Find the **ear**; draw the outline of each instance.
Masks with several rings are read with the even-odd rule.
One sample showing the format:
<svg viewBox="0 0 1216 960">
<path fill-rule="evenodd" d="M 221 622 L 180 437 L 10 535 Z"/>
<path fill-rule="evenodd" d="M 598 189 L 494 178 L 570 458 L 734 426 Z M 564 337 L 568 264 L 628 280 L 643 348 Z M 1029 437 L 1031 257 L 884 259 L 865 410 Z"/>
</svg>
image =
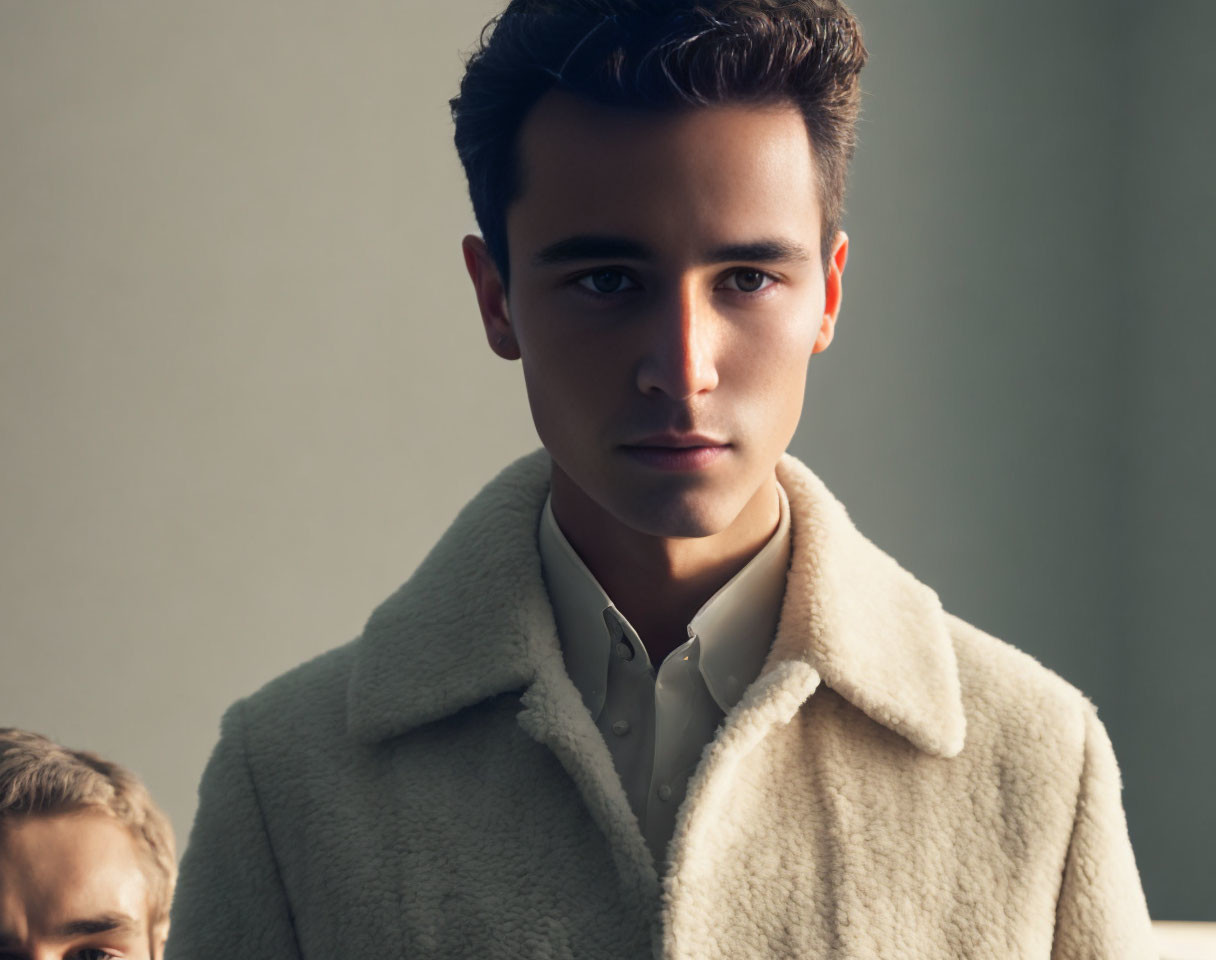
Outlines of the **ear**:
<svg viewBox="0 0 1216 960">
<path fill-rule="evenodd" d="M 151 960 L 163 960 L 165 946 L 167 941 L 169 926 L 169 922 L 167 919 L 159 923 L 153 925 L 150 931 L 151 939 L 150 947 L 151 951 Z"/>
<path fill-rule="evenodd" d="M 505 289 L 500 273 L 483 239 L 475 235 L 468 235 L 463 238 L 462 247 L 466 267 L 474 288 L 487 339 L 491 349 L 499 356 L 508 360 L 520 359 L 520 352 L 510 320 Z"/>
<path fill-rule="evenodd" d="M 827 349 L 833 339 L 835 325 L 841 305 L 843 292 L 842 277 L 848 255 L 848 236 L 842 231 L 837 231 L 829 263 L 829 269 L 825 281 L 825 304 L 819 332 L 811 353 L 818 353 Z"/>
</svg>

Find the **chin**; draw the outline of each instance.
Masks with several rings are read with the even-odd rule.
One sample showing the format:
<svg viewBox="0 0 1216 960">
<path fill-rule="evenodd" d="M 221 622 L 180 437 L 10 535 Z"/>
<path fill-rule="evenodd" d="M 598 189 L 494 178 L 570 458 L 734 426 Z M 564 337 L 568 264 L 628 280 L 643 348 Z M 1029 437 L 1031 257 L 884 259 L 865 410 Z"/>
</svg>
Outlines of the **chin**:
<svg viewBox="0 0 1216 960">
<path fill-rule="evenodd" d="M 669 538 L 700 538 L 718 534 L 730 526 L 746 502 L 724 490 L 685 489 L 649 490 L 622 503 L 623 498 L 617 497 L 617 509 L 612 510 L 619 521 L 640 532 L 651 536 Z"/>
</svg>

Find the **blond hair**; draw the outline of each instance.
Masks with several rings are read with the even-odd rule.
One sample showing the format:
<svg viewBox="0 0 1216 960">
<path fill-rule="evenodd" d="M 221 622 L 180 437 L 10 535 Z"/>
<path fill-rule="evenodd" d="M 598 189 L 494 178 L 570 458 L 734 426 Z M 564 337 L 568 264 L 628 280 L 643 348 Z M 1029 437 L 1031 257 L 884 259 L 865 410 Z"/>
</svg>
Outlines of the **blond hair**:
<svg viewBox="0 0 1216 960">
<path fill-rule="evenodd" d="M 174 835 L 168 818 L 154 803 L 145 787 L 130 770 L 85 751 L 68 749 L 39 734 L 15 728 L 0 728 L 0 829 L 10 817 L 52 815 L 93 808 L 106 812 L 130 830 L 146 860 L 152 927 L 167 921 L 177 873 Z"/>
</svg>

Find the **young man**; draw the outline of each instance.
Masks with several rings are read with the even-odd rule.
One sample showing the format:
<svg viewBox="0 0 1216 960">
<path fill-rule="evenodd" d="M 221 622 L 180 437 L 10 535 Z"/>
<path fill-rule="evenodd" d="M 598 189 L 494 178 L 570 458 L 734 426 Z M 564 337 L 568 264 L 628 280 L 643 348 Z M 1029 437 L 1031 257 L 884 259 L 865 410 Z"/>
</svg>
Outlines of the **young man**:
<svg viewBox="0 0 1216 960">
<path fill-rule="evenodd" d="M 839 221 L 865 51 L 855 21 L 836 0 L 514 0 L 469 66 L 452 112 L 482 237 L 465 237 L 463 251 L 491 349 L 521 366 L 542 449 L 507 468 L 467 506 L 410 581 L 373 614 L 361 638 L 292 672 L 231 709 L 205 777 L 175 913 L 170 960 L 211 956 L 617 957 L 1149 957 L 1149 923 L 1121 807 L 1114 753 L 1092 706 L 1081 693 L 1022 653 L 943 612 L 936 595 L 861 535 L 816 475 L 785 452 L 800 417 L 808 361 L 832 342 L 849 243 Z"/>
<path fill-rule="evenodd" d="M 137 779 L 127 770 L 87 752 L 66 749 L 39 735 L 11 728 L 0 729 L 0 957 L 4 960 L 94 960 L 106 957 L 158 960 L 162 957 L 177 866 L 171 826 Z"/>
</svg>

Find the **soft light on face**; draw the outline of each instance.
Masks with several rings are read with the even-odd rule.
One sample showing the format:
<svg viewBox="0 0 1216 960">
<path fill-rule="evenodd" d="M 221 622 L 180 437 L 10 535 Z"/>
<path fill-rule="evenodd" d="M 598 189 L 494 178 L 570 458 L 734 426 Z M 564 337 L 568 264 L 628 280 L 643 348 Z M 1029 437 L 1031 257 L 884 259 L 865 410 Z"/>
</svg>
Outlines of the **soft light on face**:
<svg viewBox="0 0 1216 960">
<path fill-rule="evenodd" d="M 149 931 L 150 907 L 148 882 L 141 865 L 138 846 L 127 828 L 103 812 L 87 810 L 67 814 L 21 817 L 0 826 L 0 960 L 99 960 L 106 957 L 147 959 L 159 955 L 163 940 Z"/>
<path fill-rule="evenodd" d="M 730 525 L 773 472 L 800 419 L 809 357 L 828 345 L 839 299 L 839 271 L 825 281 L 819 250 L 820 224 L 813 157 L 804 121 L 794 105 L 722 105 L 662 114 L 600 106 L 553 91 L 539 101 L 519 134 L 522 195 L 507 212 L 510 259 L 509 329 L 495 346 L 505 357 L 519 352 L 535 427 L 555 463 L 555 493 L 566 482 L 624 525 L 656 537 L 699 537 L 718 533 Z M 636 448 L 653 434 L 699 433 L 727 446 L 698 469 L 660 469 Z M 841 234 L 839 268 L 846 248 Z"/>
</svg>

